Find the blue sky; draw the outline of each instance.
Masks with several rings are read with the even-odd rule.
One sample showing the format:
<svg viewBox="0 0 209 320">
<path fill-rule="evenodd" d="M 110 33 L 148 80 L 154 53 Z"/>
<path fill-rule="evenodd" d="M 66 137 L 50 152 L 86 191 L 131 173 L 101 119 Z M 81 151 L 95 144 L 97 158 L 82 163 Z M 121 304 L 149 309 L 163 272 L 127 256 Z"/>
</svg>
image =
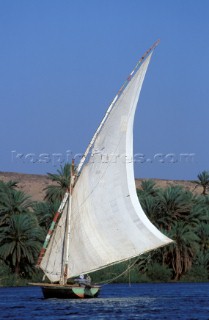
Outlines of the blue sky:
<svg viewBox="0 0 209 320">
<path fill-rule="evenodd" d="M 203 0 L 66 0 L 59 1 L 51 0 L 0 0 L 0 106 L 1 110 L 0 143 L 0 170 L 5 171 L 40 174 L 56 171 L 60 164 L 76 154 L 84 152 L 86 147 L 103 116 L 108 106 L 142 54 L 160 37 L 161 41 L 152 58 L 144 84 L 135 120 L 134 139 L 134 152 L 144 157 L 136 156 L 135 169 L 135 177 L 142 178 L 182 179 L 195 179 L 198 173 L 204 170 L 209 170 L 209 151 L 207 142 L 209 127 L 209 43 L 209 1 Z"/>
</svg>

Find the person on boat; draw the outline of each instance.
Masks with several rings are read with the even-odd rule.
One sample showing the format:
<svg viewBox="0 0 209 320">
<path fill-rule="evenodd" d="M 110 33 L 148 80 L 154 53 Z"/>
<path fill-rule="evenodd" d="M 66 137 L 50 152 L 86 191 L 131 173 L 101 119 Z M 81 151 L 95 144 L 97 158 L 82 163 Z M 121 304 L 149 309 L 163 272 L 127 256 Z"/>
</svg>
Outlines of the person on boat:
<svg viewBox="0 0 209 320">
<path fill-rule="evenodd" d="M 87 273 L 86 278 L 87 285 L 88 283 L 90 286 L 91 282 L 91 278 Z"/>
<path fill-rule="evenodd" d="M 91 283 L 91 277 L 87 274 L 88 275 L 80 274 L 78 279 L 75 279 L 76 282 L 80 285 L 90 285 Z"/>
</svg>

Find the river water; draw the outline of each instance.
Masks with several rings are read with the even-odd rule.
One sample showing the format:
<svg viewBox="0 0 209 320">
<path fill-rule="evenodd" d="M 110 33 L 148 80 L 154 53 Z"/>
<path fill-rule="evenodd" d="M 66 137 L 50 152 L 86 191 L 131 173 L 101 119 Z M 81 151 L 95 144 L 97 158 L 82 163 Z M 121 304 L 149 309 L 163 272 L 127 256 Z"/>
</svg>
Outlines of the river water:
<svg viewBox="0 0 209 320">
<path fill-rule="evenodd" d="M 118 319 L 128 320 L 137 319 L 144 319 L 148 320 L 153 319 L 157 320 L 170 319 L 187 319 L 191 320 L 198 319 L 209 319 L 209 283 L 174 283 L 170 284 L 113 284 L 103 286 L 99 297 L 95 299 L 73 300 L 43 299 L 41 289 L 37 287 L 20 287 L 0 288 L 0 319 L 23 320 L 34 320 L 38 319 L 45 320 L 90 319 Z"/>
</svg>

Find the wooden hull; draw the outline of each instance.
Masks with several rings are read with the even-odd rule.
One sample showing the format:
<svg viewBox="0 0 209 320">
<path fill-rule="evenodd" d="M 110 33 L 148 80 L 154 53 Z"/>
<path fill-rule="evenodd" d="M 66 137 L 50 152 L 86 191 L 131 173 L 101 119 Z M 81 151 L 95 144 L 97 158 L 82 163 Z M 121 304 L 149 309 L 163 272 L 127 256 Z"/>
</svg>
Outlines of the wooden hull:
<svg viewBox="0 0 209 320">
<path fill-rule="evenodd" d="M 77 299 L 92 298 L 96 298 L 98 295 L 100 291 L 100 287 L 95 285 L 84 286 L 74 285 L 67 285 L 63 286 L 58 284 L 43 284 L 39 283 L 41 284 L 31 284 L 33 285 L 40 286 L 42 290 L 44 298 L 48 299 L 48 298 L 69 299 Z"/>
</svg>

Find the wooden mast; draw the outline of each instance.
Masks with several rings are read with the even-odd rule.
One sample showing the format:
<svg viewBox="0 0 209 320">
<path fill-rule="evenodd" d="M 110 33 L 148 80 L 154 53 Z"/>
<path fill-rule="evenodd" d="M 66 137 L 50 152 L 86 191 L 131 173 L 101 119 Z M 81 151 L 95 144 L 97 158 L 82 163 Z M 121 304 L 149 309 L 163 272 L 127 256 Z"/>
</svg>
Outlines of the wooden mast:
<svg viewBox="0 0 209 320">
<path fill-rule="evenodd" d="M 67 284 L 67 279 L 69 278 L 68 271 L 69 254 L 70 226 L 70 222 L 72 210 L 72 195 L 74 184 L 75 177 L 74 168 L 74 159 L 72 160 L 71 169 L 70 183 L 69 190 L 69 197 L 67 205 L 66 225 L 65 231 L 64 242 L 63 262 L 61 278 L 60 279 L 60 284 L 64 285 Z"/>
</svg>

